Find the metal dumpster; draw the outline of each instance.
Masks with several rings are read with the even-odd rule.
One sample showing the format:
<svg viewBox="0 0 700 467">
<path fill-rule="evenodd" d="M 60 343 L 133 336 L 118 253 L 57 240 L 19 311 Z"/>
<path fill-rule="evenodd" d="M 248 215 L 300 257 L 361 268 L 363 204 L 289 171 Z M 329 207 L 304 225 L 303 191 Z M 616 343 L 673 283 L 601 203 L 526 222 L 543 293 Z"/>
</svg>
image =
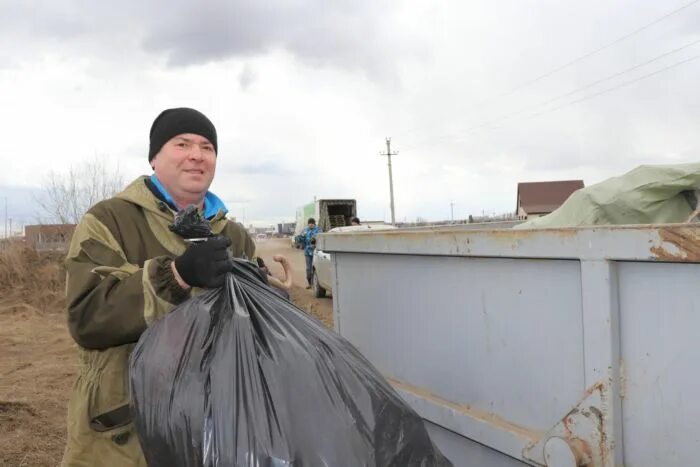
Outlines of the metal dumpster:
<svg viewBox="0 0 700 467">
<path fill-rule="evenodd" d="M 700 392 L 700 228 L 687 225 L 667 225 L 576 229 L 515 230 L 471 230 L 455 227 L 440 229 L 322 235 L 317 242 L 320 249 L 333 254 L 333 301 L 336 330 L 350 341 L 385 374 L 400 393 L 427 422 L 436 443 L 456 466 L 508 467 L 521 465 L 616 467 L 677 467 L 700 466 L 700 403 L 695 398 Z"/>
</svg>

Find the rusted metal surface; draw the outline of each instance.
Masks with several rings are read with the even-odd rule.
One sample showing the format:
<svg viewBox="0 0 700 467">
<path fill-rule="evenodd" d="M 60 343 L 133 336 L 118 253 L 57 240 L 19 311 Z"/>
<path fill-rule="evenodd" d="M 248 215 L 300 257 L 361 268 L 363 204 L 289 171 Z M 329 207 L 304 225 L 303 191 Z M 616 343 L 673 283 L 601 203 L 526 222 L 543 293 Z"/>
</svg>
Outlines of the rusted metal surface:
<svg viewBox="0 0 700 467">
<path fill-rule="evenodd" d="M 598 383 L 586 391 L 584 396 L 571 411 L 564 416 L 561 421 L 539 439 L 525 449 L 523 455 L 528 459 L 542 465 L 546 465 L 545 454 L 545 445 L 549 439 L 559 437 L 567 441 L 575 453 L 584 463 L 578 465 L 586 465 L 592 467 L 615 466 L 611 463 L 612 447 L 608 441 L 605 429 L 605 418 L 606 414 L 601 408 L 609 391 L 609 387 L 602 383 Z"/>
<path fill-rule="evenodd" d="M 399 230 L 379 233 L 324 234 L 319 237 L 318 247 L 326 252 L 350 252 L 454 256 L 529 258 L 566 258 L 586 260 L 599 259 L 633 261 L 700 262 L 700 225 L 679 224 L 659 226 L 626 226 L 525 230 L 502 229 L 498 230 L 472 230 L 458 226 L 436 229 Z"/>
<path fill-rule="evenodd" d="M 650 251 L 659 261 L 665 261 L 700 262 L 700 230 L 696 227 L 680 227 L 676 228 L 658 228 L 658 234 L 661 240 L 660 244 L 651 248 Z"/>
<path fill-rule="evenodd" d="M 542 437 L 543 433 L 520 426 L 498 416 L 473 407 L 468 404 L 462 404 L 449 401 L 432 393 L 427 389 L 396 380 L 390 377 L 387 379 L 394 388 L 405 392 L 409 392 L 437 405 L 448 408 L 476 420 L 510 432 L 521 438 L 534 442 L 538 440 Z"/>
<path fill-rule="evenodd" d="M 620 336 L 619 275 L 618 263 L 604 260 L 581 260 L 581 284 L 584 291 L 582 313 L 584 337 L 584 350 L 586 383 L 588 387 L 596 388 L 599 393 L 600 406 L 592 406 L 591 411 L 605 415 L 599 417 L 600 440 L 590 440 L 583 436 L 593 446 L 598 446 L 600 463 L 593 465 L 604 467 L 615 467 L 622 464 L 623 456 L 621 446 L 615 449 L 615 441 L 622 438 L 622 408 L 620 395 L 621 378 L 620 363 L 621 359 Z"/>
<path fill-rule="evenodd" d="M 539 437 L 541 433 L 520 426 L 493 414 L 464 404 L 459 404 L 446 400 L 427 391 L 419 389 L 412 385 L 394 385 L 395 389 L 402 397 L 420 416 L 443 429 L 467 439 L 472 440 L 500 453 L 529 464 L 537 465 L 522 457 L 523 449 Z M 463 460 L 458 458 L 450 458 L 457 465 L 461 465 Z"/>
<path fill-rule="evenodd" d="M 547 467 L 573 467 L 586 466 L 592 464 L 592 459 L 588 453 L 590 449 L 586 442 L 577 438 L 567 439 L 560 437 L 550 437 L 544 445 L 544 458 Z"/>
</svg>

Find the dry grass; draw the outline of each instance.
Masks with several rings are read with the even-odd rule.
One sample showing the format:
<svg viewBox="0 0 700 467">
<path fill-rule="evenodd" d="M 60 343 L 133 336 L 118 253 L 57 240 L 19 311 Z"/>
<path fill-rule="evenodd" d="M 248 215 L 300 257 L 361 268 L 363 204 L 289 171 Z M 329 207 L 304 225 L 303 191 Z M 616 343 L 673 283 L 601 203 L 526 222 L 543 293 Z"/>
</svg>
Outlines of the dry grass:
<svg viewBox="0 0 700 467">
<path fill-rule="evenodd" d="M 0 313 L 17 311 L 22 309 L 38 313 L 54 312 L 63 310 L 65 302 L 64 286 L 65 282 L 65 271 L 63 265 L 63 256 L 56 253 L 39 253 L 17 242 L 0 251 Z"/>
<path fill-rule="evenodd" d="M 64 310 L 64 272 L 61 254 L 40 254 L 21 245 L 13 245 L 0 251 L 0 466 L 56 466 L 60 460 L 65 436 L 65 416 L 66 402 L 76 369 L 75 347 L 66 329 Z"/>
<path fill-rule="evenodd" d="M 66 404 L 77 369 L 77 363 L 75 346 L 66 329 L 64 317 L 60 312 L 39 316 L 32 312 L 24 310 L 0 315 L 0 396 L 0 466 L 58 466 L 64 448 Z"/>
</svg>

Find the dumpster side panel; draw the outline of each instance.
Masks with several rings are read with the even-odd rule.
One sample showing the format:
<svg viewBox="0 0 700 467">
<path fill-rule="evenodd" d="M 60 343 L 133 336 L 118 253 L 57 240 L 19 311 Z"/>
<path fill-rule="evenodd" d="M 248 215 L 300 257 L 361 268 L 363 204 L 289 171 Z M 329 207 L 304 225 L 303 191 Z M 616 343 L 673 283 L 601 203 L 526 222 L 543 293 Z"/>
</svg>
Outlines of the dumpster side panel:
<svg viewBox="0 0 700 467">
<path fill-rule="evenodd" d="M 619 263 L 622 356 L 623 362 L 623 430 L 625 467 L 683 467 L 700 464 L 696 451 L 700 443 L 700 431 L 697 424 L 700 419 L 700 404 L 696 401 L 700 390 L 700 295 L 697 288 L 700 283 L 700 264 L 641 263 Z"/>
<path fill-rule="evenodd" d="M 427 390 L 437 398 L 500 417 L 511 423 L 536 432 L 545 431 L 559 421 L 585 391 L 580 263 L 576 261 L 453 257 L 335 253 L 337 282 L 343 285 L 335 296 L 336 322 L 338 330 L 387 376 Z"/>
<path fill-rule="evenodd" d="M 469 440 L 459 435 L 432 423 L 426 421 L 426 426 L 433 442 L 438 446 L 443 454 L 453 463 L 454 467 L 525 467 L 529 464 L 522 462 L 475 442 Z"/>
<path fill-rule="evenodd" d="M 336 269 L 334 307 L 337 328 L 386 374 L 401 396 L 428 422 L 436 443 L 456 462 L 473 457 L 484 467 L 510 467 L 513 461 L 543 466 L 551 454 L 572 454 L 579 464 L 600 467 L 674 467 L 699 465 L 695 451 L 700 442 L 700 405 L 695 399 L 700 390 L 698 333 L 700 328 L 700 226 L 694 225 L 604 227 L 577 229 L 466 231 L 456 228 L 347 236 L 327 236 L 320 247 L 334 255 Z"/>
</svg>

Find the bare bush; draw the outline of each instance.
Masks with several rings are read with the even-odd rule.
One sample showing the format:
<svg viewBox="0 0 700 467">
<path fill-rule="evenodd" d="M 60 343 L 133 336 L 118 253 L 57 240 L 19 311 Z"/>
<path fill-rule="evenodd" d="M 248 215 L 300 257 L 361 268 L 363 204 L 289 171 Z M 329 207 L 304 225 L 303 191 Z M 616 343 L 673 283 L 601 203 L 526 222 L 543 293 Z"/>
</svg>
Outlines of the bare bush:
<svg viewBox="0 0 700 467">
<path fill-rule="evenodd" d="M 100 201 L 112 196 L 122 189 L 124 185 L 124 178 L 120 171 L 118 166 L 111 167 L 106 158 L 100 158 L 96 157 L 77 166 L 71 166 L 66 173 L 49 172 L 44 181 L 42 193 L 37 197 L 36 202 L 39 208 L 37 215 L 40 223 L 71 224 L 77 224 L 90 207 Z"/>
</svg>

